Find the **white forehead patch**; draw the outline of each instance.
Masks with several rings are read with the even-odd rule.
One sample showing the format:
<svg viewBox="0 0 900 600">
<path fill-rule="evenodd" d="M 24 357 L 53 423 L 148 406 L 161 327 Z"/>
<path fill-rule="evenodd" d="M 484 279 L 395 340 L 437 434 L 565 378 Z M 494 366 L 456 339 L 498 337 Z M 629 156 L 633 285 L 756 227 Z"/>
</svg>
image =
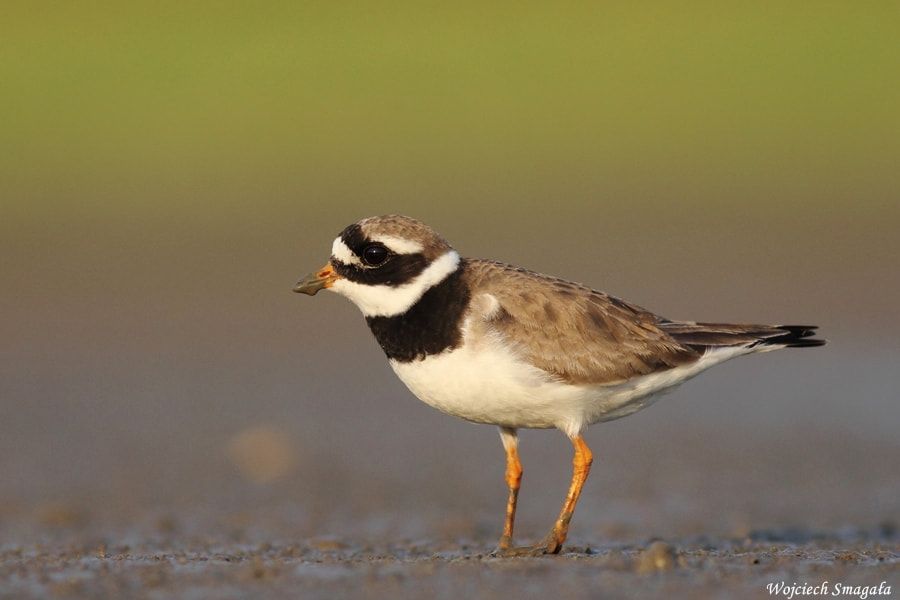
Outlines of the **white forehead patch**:
<svg viewBox="0 0 900 600">
<path fill-rule="evenodd" d="M 339 235 L 334 241 L 332 248 L 332 256 L 340 262 L 346 265 L 354 264 L 359 266 L 363 266 L 360 260 L 342 240 Z"/>
</svg>

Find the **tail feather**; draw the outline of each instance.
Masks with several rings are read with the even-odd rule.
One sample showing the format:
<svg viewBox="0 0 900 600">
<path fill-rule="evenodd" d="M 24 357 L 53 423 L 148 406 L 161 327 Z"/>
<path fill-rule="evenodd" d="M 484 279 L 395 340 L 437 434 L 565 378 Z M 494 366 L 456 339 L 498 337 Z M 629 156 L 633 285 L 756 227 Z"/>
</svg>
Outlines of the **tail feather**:
<svg viewBox="0 0 900 600">
<path fill-rule="evenodd" d="M 700 352 L 719 347 L 736 347 L 740 346 L 748 348 L 769 347 L 812 347 L 824 345 L 826 340 L 815 338 L 817 326 L 797 325 L 767 325 L 743 324 L 702 323 L 671 321 L 664 321 L 658 326 L 677 342 Z"/>
</svg>

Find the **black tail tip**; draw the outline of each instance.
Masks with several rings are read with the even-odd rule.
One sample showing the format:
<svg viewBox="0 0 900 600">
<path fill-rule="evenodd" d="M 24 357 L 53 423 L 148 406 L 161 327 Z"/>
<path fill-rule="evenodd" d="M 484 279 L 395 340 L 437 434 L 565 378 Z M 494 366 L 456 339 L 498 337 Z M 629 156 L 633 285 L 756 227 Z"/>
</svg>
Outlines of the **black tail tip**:
<svg viewBox="0 0 900 600">
<path fill-rule="evenodd" d="M 827 340 L 813 337 L 817 334 L 818 326 L 800 325 L 779 325 L 778 329 L 783 330 L 785 333 L 765 340 L 766 344 L 781 345 L 788 347 L 814 347 L 826 345 Z"/>
</svg>

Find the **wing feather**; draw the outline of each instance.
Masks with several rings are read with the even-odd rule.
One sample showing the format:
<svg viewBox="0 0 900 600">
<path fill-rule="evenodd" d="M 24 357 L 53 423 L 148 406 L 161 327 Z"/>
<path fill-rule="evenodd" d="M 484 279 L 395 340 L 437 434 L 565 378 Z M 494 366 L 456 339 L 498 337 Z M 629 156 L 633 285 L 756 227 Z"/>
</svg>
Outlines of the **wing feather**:
<svg viewBox="0 0 900 600">
<path fill-rule="evenodd" d="M 517 351 L 528 362 L 567 383 L 592 385 L 611 384 L 696 361 L 703 354 L 690 346 L 680 344 L 659 327 L 664 319 L 640 307 L 581 285 L 496 262 L 467 259 L 464 264 L 473 295 L 471 323 L 483 328 L 486 335 L 498 336 Z"/>
</svg>

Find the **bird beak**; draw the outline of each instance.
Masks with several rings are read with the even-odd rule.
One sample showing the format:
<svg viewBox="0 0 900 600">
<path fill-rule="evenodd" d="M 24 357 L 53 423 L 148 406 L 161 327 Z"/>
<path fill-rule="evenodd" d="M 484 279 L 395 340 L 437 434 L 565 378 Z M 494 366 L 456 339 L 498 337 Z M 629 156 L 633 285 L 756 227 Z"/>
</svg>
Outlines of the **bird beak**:
<svg viewBox="0 0 900 600">
<path fill-rule="evenodd" d="M 335 281 L 340 278 L 330 263 L 322 268 L 301 278 L 293 288 L 293 292 L 304 293 L 312 296 L 322 289 L 326 289 L 332 286 Z"/>
</svg>

